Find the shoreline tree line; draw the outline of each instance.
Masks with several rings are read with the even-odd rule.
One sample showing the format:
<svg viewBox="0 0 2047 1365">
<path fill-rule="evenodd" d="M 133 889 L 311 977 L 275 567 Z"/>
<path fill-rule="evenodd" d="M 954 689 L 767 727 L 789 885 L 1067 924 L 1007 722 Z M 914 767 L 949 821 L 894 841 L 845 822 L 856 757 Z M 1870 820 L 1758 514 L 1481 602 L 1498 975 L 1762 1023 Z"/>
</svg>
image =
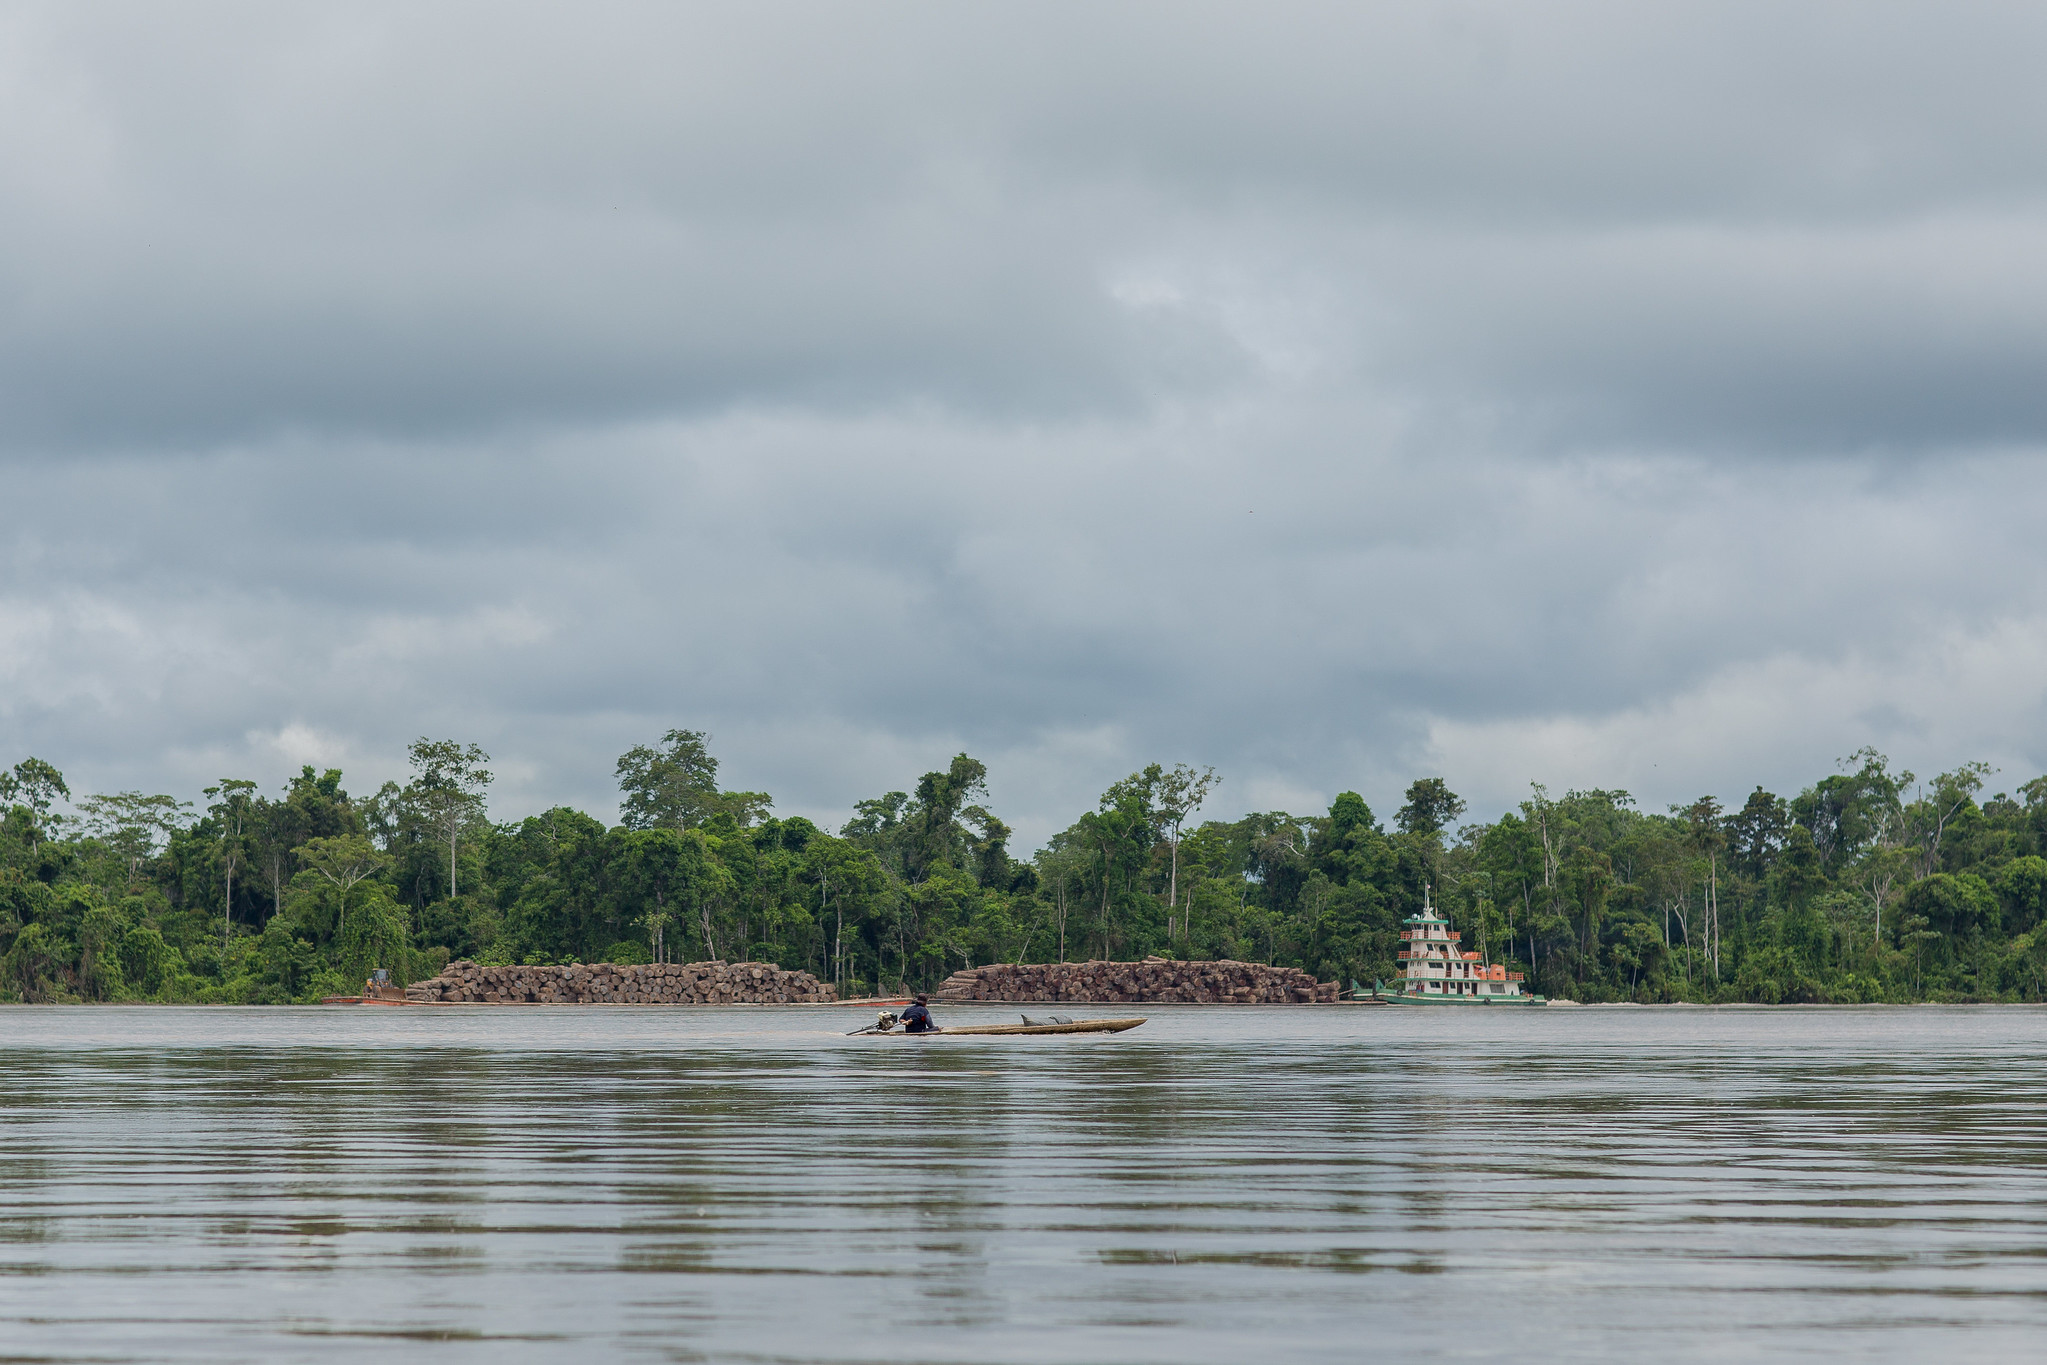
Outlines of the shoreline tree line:
<svg viewBox="0 0 2047 1365">
<path fill-rule="evenodd" d="M 73 796 L 59 768 L 33 757 L 0 772 L 0 1000 L 290 1003 L 355 992 L 374 967 L 414 980 L 461 956 L 491 963 L 757 960 L 809 971 L 851 993 L 931 987 L 958 968 L 1000 962 L 1163 957 L 1252 959 L 1364 984 L 1397 975 L 1401 924 L 1431 896 L 1475 949 L 1551 996 L 1590 1001 L 1816 1003 L 2042 1000 L 2047 984 L 2047 776 L 1986 796 L 1989 767 L 1971 762 L 1922 782 L 1869 748 L 1790 798 L 1756 788 L 1739 806 L 1710 797 L 1654 813 L 1620 790 L 1550 792 L 1541 786 L 1493 820 L 1461 824 L 1467 805 L 1437 777 L 1413 782 L 1389 825 L 1350 791 L 1321 813 L 1198 820 L 1220 779 L 1212 769 L 1153 764 L 1128 776 L 1028 859 L 1011 851 L 1011 829 L 988 808 L 986 766 L 964 753 L 909 787 L 860 801 L 836 833 L 774 811 L 768 793 L 722 789 L 706 734 L 679 729 L 619 757 L 620 822 L 613 827 L 567 806 L 502 824 L 488 818 L 489 756 L 475 745 L 423 738 L 410 747 L 411 779 L 352 796 L 338 770 L 306 768 L 272 796 L 247 779 L 223 779 L 192 800 L 133 792 Z"/>
</svg>

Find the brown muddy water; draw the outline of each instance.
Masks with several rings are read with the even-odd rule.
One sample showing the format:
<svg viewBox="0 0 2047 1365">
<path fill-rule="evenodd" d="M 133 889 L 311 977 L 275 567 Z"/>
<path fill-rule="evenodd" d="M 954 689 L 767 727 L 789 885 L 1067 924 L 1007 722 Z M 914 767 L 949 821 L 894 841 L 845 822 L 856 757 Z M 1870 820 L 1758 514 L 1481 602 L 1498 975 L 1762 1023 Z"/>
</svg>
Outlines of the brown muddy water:
<svg viewBox="0 0 2047 1365">
<path fill-rule="evenodd" d="M 2047 1355 L 2047 1011 L 2011 1008 L 1486 1010 L 1163 1008 L 1132 1034 L 1046 1038 L 848 1039 L 857 1009 L 0 1009 L 0 1361 L 406 1361 L 1265 1362 L 1309 1359 L 2032 1360 Z M 992 1023 L 1012 1011 L 957 1008 L 945 1020 Z"/>
</svg>

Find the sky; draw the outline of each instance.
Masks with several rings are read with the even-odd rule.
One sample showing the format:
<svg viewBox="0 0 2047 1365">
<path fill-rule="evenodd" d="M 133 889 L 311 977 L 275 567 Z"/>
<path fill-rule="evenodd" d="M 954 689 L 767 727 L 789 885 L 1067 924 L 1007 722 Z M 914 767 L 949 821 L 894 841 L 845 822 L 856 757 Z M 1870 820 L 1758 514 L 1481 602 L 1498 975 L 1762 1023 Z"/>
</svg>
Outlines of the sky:
<svg viewBox="0 0 2047 1365">
<path fill-rule="evenodd" d="M 1488 820 L 1542 784 L 1627 789 L 1643 806 L 1804 788 L 1867 744 L 1923 777 L 1980 758 L 2004 791 L 2047 768 L 2047 9 L 2002 3 L 1113 4 L 384 4 L 12 4 L 0 11 L 0 765 L 34 753 L 84 791 L 170 791 L 338 765 L 358 792 L 404 776 L 408 741 L 447 736 L 489 751 L 499 820 L 566 804 L 613 816 L 617 755 L 677 727 L 709 731 L 725 780 L 827 826 L 965 750 L 989 764 L 991 805 L 1032 848 L 1146 762 L 1210 764 L 1223 776 L 1205 814 L 1317 810 L 1350 788 L 1388 820 L 1414 777 L 1442 776 Z"/>
</svg>

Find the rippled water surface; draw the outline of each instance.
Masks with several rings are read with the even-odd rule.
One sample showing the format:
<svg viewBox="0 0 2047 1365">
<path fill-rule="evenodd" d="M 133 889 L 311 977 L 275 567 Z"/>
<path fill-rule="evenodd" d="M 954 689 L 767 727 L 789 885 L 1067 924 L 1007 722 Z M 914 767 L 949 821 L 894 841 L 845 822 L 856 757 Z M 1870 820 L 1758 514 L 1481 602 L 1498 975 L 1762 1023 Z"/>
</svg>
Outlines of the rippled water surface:
<svg viewBox="0 0 2047 1365">
<path fill-rule="evenodd" d="M 0 1009 L 0 1361 L 569 1360 L 1259 1362 L 1324 1357 L 1671 1359 L 2039 1359 L 2047 1350 L 2047 1015 L 2032 1009 L 1754 1010 L 1178 1009 L 1122 1036 L 849 1040 L 863 1014 L 841 1009 Z M 955 1023 L 1010 1018 L 1008 1011 L 951 1009 Z"/>
</svg>

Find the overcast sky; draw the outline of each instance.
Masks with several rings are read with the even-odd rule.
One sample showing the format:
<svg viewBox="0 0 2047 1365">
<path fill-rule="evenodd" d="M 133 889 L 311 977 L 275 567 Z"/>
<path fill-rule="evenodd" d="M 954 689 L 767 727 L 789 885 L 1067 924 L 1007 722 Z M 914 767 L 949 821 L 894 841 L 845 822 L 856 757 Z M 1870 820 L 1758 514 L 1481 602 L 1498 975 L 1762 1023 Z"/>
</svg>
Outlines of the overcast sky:
<svg viewBox="0 0 2047 1365">
<path fill-rule="evenodd" d="M 1441 774 L 1486 819 L 1542 783 L 1627 788 L 1645 805 L 1804 787 L 1865 743 L 1922 774 L 1984 758 L 2005 790 L 2047 768 L 2047 11 L 2034 4 L 1064 4 L 350 4 L 8 4 L 0 15 L 0 760 L 47 757 L 83 791 L 196 789 L 225 775 L 277 786 L 302 763 L 342 766 L 357 791 L 397 776 L 417 735 L 480 742 L 494 757 L 498 819 L 568 803 L 611 817 L 616 756 L 674 726 L 709 730 L 727 781 L 836 828 L 852 805 L 967 750 L 989 763 L 993 804 L 1030 848 L 1146 761 L 1212 763 L 1225 777 L 1210 813 L 1317 808 L 1352 787 L 1388 819 L 1412 777 Z"/>
</svg>

